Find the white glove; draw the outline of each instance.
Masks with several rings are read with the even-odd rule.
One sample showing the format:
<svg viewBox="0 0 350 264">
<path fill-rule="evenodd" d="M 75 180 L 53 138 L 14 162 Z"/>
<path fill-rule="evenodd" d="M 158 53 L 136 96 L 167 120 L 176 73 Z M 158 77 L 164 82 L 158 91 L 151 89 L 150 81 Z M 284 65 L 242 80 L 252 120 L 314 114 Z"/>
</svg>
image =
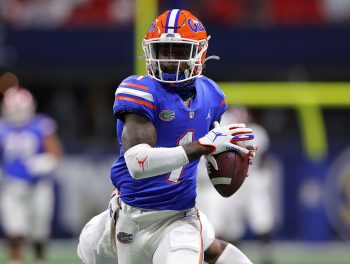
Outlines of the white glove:
<svg viewBox="0 0 350 264">
<path fill-rule="evenodd" d="M 46 153 L 42 154 L 39 154 L 32 157 L 26 161 L 27 170 L 32 174 L 41 177 L 46 175 L 50 173 L 57 167 L 58 163 L 58 162 L 57 158 L 50 154 L 44 154 Z"/>
<path fill-rule="evenodd" d="M 247 140 L 251 140 L 255 137 L 252 133 L 252 129 L 246 128 L 246 124 L 232 124 L 224 126 L 220 126 L 220 125 L 216 120 L 214 123 L 214 128 L 210 131 L 203 137 L 198 140 L 201 145 L 210 146 L 214 148 L 211 155 L 218 154 L 225 151 L 239 151 L 245 154 L 249 154 L 249 150 L 233 143 Z"/>
</svg>

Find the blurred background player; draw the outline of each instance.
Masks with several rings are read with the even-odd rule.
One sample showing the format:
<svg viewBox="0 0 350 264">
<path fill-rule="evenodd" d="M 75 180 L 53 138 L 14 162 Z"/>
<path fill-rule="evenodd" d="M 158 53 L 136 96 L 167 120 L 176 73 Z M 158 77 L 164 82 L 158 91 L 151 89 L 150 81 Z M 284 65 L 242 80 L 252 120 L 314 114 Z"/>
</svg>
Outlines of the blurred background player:
<svg viewBox="0 0 350 264">
<path fill-rule="evenodd" d="M 258 146 L 259 152 L 252 165 L 249 170 L 249 176 L 238 191 L 232 197 L 225 199 L 218 194 L 212 186 L 206 175 L 205 161 L 203 160 L 198 173 L 201 174 L 197 201 L 199 206 L 208 216 L 216 231 L 217 237 L 229 241 L 238 247 L 246 234 L 248 226 L 254 238 L 258 239 L 260 243 L 260 259 L 262 263 L 272 263 L 273 256 L 270 244 L 278 216 L 279 211 L 277 186 L 281 173 L 280 166 L 277 160 L 268 153 L 269 150 L 270 140 L 266 130 L 260 125 L 254 122 L 251 113 L 244 107 L 241 106 L 237 107 L 229 107 L 223 115 L 220 123 L 223 125 L 233 122 L 244 122 L 254 130 L 255 137 L 253 143 Z"/>
<path fill-rule="evenodd" d="M 2 116 L 0 123 L 0 136 L 1 166 L 4 179 L 2 180 L 0 205 L 2 223 L 8 243 L 10 264 L 21 264 L 23 260 L 22 248 L 26 239 L 30 240 L 33 246 L 37 263 L 44 263 L 45 258 L 44 249 L 50 234 L 50 228 L 53 211 L 54 200 L 53 183 L 50 175 L 56 167 L 62 154 L 61 142 L 56 135 L 56 124 L 54 120 L 44 115 L 35 114 L 36 104 L 33 95 L 26 89 L 19 87 L 12 87 L 5 91 L 1 106 Z"/>
</svg>

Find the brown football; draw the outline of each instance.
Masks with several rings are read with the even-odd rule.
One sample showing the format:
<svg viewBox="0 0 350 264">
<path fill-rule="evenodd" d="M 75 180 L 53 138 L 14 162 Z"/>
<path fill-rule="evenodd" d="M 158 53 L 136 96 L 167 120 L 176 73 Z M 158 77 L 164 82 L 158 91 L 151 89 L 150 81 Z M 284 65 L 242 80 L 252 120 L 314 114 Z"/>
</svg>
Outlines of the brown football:
<svg viewBox="0 0 350 264">
<path fill-rule="evenodd" d="M 244 181 L 247 176 L 249 164 L 249 159 L 248 155 L 238 152 L 226 151 L 221 153 L 214 156 L 218 166 L 218 170 L 215 169 L 209 161 L 208 164 L 208 171 L 210 179 L 213 185 L 220 195 L 224 197 L 228 197 L 232 195 L 240 188 Z"/>
</svg>

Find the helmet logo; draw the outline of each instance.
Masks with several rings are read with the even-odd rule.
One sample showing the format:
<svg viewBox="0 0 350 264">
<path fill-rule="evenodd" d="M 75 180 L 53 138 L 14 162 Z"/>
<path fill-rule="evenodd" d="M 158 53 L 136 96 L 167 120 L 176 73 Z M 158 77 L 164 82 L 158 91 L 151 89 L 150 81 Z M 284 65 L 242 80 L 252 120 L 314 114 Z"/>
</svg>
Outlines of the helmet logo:
<svg viewBox="0 0 350 264">
<path fill-rule="evenodd" d="M 205 29 L 202 23 L 193 19 L 189 18 L 187 21 L 188 25 L 190 28 L 194 33 L 201 32 L 205 31 Z"/>
<path fill-rule="evenodd" d="M 154 32 L 154 31 L 156 27 L 156 23 L 154 22 L 152 22 L 148 30 L 150 32 Z"/>
</svg>

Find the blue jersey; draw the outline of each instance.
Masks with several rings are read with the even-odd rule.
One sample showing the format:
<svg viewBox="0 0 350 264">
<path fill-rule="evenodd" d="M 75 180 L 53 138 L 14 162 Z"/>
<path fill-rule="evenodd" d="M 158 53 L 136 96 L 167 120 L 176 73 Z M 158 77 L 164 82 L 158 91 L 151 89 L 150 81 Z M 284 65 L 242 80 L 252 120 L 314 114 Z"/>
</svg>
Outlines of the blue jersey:
<svg viewBox="0 0 350 264">
<path fill-rule="evenodd" d="M 121 198 L 124 203 L 135 207 L 158 210 L 184 210 L 194 207 L 196 195 L 196 183 L 197 167 L 199 160 L 193 161 L 183 167 L 162 175 L 136 180 L 131 177 L 125 162 L 122 144 L 122 133 L 124 125 L 122 113 L 127 112 L 137 113 L 146 117 L 152 122 L 157 132 L 157 139 L 155 147 L 173 147 L 197 140 L 206 134 L 214 121 L 219 120 L 221 116 L 227 107 L 224 95 L 220 88 L 211 80 L 203 76 L 195 79 L 196 95 L 188 108 L 177 93 L 165 88 L 163 84 L 148 77 L 132 76 L 123 81 L 116 90 L 115 100 L 113 108 L 117 123 L 117 134 L 120 145 L 120 153 L 111 170 L 111 178 L 114 185 L 121 193 Z"/>
<path fill-rule="evenodd" d="M 0 120 L 0 143 L 1 165 L 4 176 L 8 178 L 17 178 L 32 183 L 34 183 L 41 178 L 31 174 L 28 170 L 26 163 L 29 159 L 36 155 L 44 152 L 44 148 L 43 143 L 45 136 L 55 133 L 56 123 L 49 117 L 42 115 L 36 115 L 23 125 L 15 125 L 5 120 Z"/>
</svg>

